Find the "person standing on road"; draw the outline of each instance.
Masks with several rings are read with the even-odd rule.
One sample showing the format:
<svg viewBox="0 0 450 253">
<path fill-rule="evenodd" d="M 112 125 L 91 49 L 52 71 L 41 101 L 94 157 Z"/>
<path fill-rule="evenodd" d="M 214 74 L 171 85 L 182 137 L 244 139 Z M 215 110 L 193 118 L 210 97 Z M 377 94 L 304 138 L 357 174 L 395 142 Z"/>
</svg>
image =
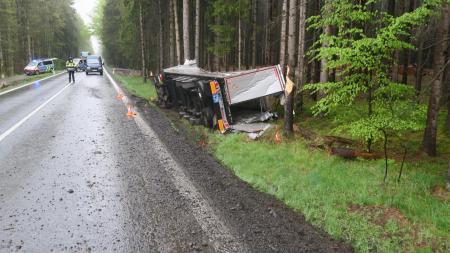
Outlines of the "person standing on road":
<svg viewBox="0 0 450 253">
<path fill-rule="evenodd" d="M 73 79 L 73 83 L 75 83 L 75 76 L 74 74 L 76 69 L 76 65 L 73 61 L 72 57 L 69 57 L 68 61 L 66 63 L 66 68 L 69 74 L 69 84 Z"/>
</svg>

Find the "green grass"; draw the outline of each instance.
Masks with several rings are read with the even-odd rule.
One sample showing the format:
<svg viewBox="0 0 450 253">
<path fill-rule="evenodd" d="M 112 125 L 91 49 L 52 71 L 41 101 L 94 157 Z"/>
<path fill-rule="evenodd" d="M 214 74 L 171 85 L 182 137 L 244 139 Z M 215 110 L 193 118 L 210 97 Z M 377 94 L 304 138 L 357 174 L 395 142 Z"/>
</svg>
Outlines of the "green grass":
<svg viewBox="0 0 450 253">
<path fill-rule="evenodd" d="M 193 130 L 197 138 L 206 139 L 213 154 L 239 177 L 261 191 L 274 195 L 292 208 L 305 215 L 308 221 L 328 232 L 333 237 L 343 239 L 353 245 L 358 252 L 444 252 L 449 249 L 450 219 L 450 202 L 431 195 L 430 191 L 433 186 L 444 184 L 446 163 L 442 159 L 435 162 L 426 161 L 406 164 L 401 183 L 395 182 L 399 166 L 391 160 L 388 182 L 383 185 L 384 164 L 382 160 L 374 161 L 347 161 L 321 151 L 308 149 L 305 142 L 300 139 L 276 144 L 269 137 L 259 141 L 249 141 L 245 135 L 238 134 L 220 135 L 197 126 Z"/>
<path fill-rule="evenodd" d="M 134 95 L 145 99 L 152 100 L 156 98 L 157 96 L 155 88 L 152 82 L 153 81 L 148 80 L 147 83 L 143 83 L 143 78 L 139 76 L 129 76 L 117 74 L 113 75 L 116 77 L 125 88 L 127 91 Z"/>
</svg>

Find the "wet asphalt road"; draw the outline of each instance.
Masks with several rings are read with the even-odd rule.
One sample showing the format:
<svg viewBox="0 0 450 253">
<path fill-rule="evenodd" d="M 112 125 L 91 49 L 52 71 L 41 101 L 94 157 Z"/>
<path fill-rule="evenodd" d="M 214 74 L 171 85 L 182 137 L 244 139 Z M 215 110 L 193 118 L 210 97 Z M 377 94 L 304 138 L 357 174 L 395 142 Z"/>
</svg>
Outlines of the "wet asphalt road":
<svg viewBox="0 0 450 253">
<path fill-rule="evenodd" d="M 4 95 L 0 96 L 0 176 L 0 252 L 348 252 L 352 249 L 341 242 L 332 240 L 325 234 L 306 223 L 303 217 L 290 210 L 273 198 L 258 192 L 239 180 L 204 151 L 185 138 L 160 111 L 137 99 L 128 101 L 138 107 L 138 117 L 131 119 L 125 116 L 127 110 L 122 102 L 116 99 L 117 91 L 107 76 L 89 75 L 77 73 L 77 83 L 68 85 L 67 75 L 59 76 Z"/>
</svg>

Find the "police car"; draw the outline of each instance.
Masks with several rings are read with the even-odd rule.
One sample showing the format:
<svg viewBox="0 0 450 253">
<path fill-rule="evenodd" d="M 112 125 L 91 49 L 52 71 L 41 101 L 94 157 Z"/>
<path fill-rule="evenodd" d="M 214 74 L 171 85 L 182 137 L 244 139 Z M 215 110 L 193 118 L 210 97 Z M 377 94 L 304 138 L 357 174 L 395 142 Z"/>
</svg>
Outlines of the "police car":
<svg viewBox="0 0 450 253">
<path fill-rule="evenodd" d="M 24 70 L 25 74 L 30 75 L 36 74 L 36 75 L 41 73 L 52 72 L 54 71 L 55 67 L 53 60 L 54 59 L 37 59 L 32 61 L 24 68 Z"/>
</svg>

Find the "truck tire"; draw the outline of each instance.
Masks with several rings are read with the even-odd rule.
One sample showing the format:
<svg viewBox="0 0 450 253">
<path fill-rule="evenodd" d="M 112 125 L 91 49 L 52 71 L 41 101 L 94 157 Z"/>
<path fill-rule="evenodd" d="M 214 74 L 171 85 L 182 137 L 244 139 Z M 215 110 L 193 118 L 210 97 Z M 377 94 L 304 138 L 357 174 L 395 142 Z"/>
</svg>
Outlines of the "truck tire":
<svg viewBox="0 0 450 253">
<path fill-rule="evenodd" d="M 212 128 L 213 128 L 213 117 L 214 117 L 212 109 L 210 107 L 206 107 L 202 109 L 202 113 L 201 118 L 202 123 L 205 127 Z"/>
</svg>

